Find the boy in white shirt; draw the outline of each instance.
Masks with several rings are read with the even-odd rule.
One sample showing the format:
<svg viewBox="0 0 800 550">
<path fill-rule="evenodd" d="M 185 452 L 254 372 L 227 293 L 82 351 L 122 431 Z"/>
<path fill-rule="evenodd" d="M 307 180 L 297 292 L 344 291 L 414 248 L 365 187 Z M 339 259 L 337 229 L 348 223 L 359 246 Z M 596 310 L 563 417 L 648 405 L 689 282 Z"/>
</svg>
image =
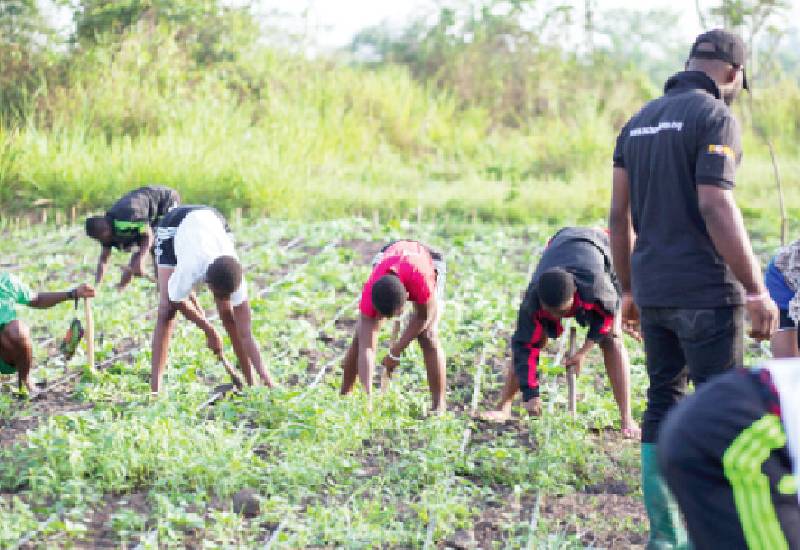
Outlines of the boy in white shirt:
<svg viewBox="0 0 800 550">
<path fill-rule="evenodd" d="M 254 383 L 252 370 L 253 366 L 266 386 L 273 387 L 274 383 L 264 366 L 251 329 L 251 312 L 241 265 L 236 254 L 233 241 L 223 216 L 211 207 L 199 205 L 188 205 L 175 208 L 162 218 L 156 230 L 156 254 L 160 297 L 157 322 L 152 344 L 151 392 L 159 392 L 166 362 L 169 342 L 178 310 L 206 334 L 208 347 L 221 358 L 223 345 L 221 337 L 207 319 L 193 292 L 195 285 L 206 283 L 214 296 L 219 316 L 229 336 L 240 366 L 249 386 Z"/>
</svg>

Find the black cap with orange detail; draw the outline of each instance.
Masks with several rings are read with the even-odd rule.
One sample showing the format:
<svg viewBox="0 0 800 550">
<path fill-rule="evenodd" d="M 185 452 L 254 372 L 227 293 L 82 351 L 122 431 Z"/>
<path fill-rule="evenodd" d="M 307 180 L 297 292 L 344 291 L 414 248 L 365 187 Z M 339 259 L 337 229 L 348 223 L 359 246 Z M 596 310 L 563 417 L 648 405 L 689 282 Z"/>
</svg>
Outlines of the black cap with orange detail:
<svg viewBox="0 0 800 550">
<path fill-rule="evenodd" d="M 722 29 L 716 29 L 700 34 L 696 39 L 690 51 L 690 58 L 707 59 L 714 59 L 724 61 L 738 68 L 741 67 L 743 75 L 743 87 L 749 90 L 746 75 L 744 68 L 746 57 L 746 48 L 744 42 L 740 36 L 732 32 Z"/>
</svg>

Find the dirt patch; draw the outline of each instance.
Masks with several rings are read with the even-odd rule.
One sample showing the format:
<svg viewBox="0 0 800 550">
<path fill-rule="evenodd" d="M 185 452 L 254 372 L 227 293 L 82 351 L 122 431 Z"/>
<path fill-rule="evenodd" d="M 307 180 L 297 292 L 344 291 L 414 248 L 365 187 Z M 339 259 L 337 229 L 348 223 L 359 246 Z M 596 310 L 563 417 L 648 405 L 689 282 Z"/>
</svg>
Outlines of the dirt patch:
<svg viewBox="0 0 800 550">
<path fill-rule="evenodd" d="M 50 416 L 92 409 L 94 404 L 75 401 L 73 397 L 75 386 L 78 381 L 78 376 L 68 383 L 60 385 L 51 392 L 46 388 L 37 388 L 40 392 L 33 400 L 25 401 L 20 401 L 20 410 L 18 414 L 10 418 L 0 418 L 0 432 L 2 436 L 0 440 L 0 447 L 10 447 L 15 443 L 21 441 L 27 432 L 36 428 L 44 420 Z"/>
<path fill-rule="evenodd" d="M 646 534 L 642 528 L 647 523 L 644 508 L 639 498 L 604 493 L 595 495 L 577 493 L 563 496 L 542 496 L 538 526 L 539 533 L 548 533 L 577 538 L 584 546 L 617 549 L 642 548 L 646 541 Z M 488 501 L 474 521 L 472 529 L 465 533 L 458 533 L 439 544 L 439 548 L 461 548 L 474 547 L 487 549 L 501 547 L 512 537 L 527 537 L 526 527 L 530 522 L 535 504 L 535 496 L 527 495 L 517 500 L 509 496 L 507 501 Z M 458 542 L 472 540 L 472 546 Z"/>
<path fill-rule="evenodd" d="M 142 492 L 124 495 L 105 495 L 103 505 L 92 510 L 87 523 L 86 536 L 75 543 L 77 547 L 91 549 L 105 549 L 118 548 L 120 544 L 118 535 L 113 528 L 112 519 L 115 513 L 121 510 L 134 512 L 146 517 L 150 515 L 151 508 L 147 500 L 146 494 Z"/>
<path fill-rule="evenodd" d="M 634 526 L 646 526 L 646 514 L 641 500 L 635 497 L 612 494 L 603 494 L 593 495 L 577 493 L 558 497 L 547 497 L 542 510 L 542 520 L 551 523 L 551 531 L 562 532 L 577 536 L 584 545 L 611 548 L 633 548 L 642 547 L 646 542 L 646 533 L 633 530 Z"/>
<path fill-rule="evenodd" d="M 359 239 L 352 239 L 350 240 L 345 240 L 340 243 L 340 248 L 345 248 L 353 250 L 355 254 L 354 260 L 359 263 L 368 264 L 386 243 L 380 241 L 376 241 Z"/>
</svg>

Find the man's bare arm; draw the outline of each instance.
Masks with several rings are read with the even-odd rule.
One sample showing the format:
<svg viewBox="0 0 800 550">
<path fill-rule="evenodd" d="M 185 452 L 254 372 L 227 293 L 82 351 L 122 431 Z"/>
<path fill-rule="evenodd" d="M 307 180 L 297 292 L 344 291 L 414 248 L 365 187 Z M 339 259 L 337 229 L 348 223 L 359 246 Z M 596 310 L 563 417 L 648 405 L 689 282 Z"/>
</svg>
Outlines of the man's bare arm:
<svg viewBox="0 0 800 550">
<path fill-rule="evenodd" d="M 768 339 L 777 328 L 779 314 L 776 306 L 767 292 L 762 279 L 761 269 L 753 253 L 750 241 L 739 209 L 734 200 L 732 191 L 715 186 L 698 184 L 699 208 L 714 246 L 747 292 L 746 308 L 751 321 L 750 335 L 757 339 Z"/>
<path fill-rule="evenodd" d="M 95 284 L 99 284 L 104 277 L 107 267 L 108 262 L 111 254 L 111 247 L 106 247 L 104 245 L 101 249 L 101 253 L 99 257 L 96 269 Z"/>
<path fill-rule="evenodd" d="M 58 292 L 39 292 L 32 298 L 28 304 L 30 307 L 38 309 L 46 309 L 68 300 L 76 298 L 89 298 L 95 296 L 95 289 L 91 286 L 86 284 L 82 284 L 70 291 Z"/>
<path fill-rule="evenodd" d="M 759 294 L 765 290 L 760 267 L 754 256 L 749 238 L 739 208 L 735 203 L 732 191 L 712 185 L 703 185 L 698 186 L 698 198 L 700 211 L 712 240 L 716 249 L 741 283 L 748 294 Z"/>
<path fill-rule="evenodd" d="M 175 303 L 176 309 L 181 312 L 184 317 L 206 333 L 214 329 L 201 310 L 196 305 L 190 296 L 188 299 Z"/>
<path fill-rule="evenodd" d="M 143 276 L 143 265 L 145 256 L 150 250 L 153 244 L 154 239 L 152 231 L 148 226 L 146 232 L 142 235 L 142 239 L 139 244 L 138 250 L 132 254 L 129 264 L 130 269 L 135 276 Z"/>
<path fill-rule="evenodd" d="M 136 252 L 132 254 L 128 266 L 123 269 L 117 289 L 122 290 L 130 283 L 134 276 L 144 277 L 148 276 L 144 272 L 144 268 L 143 263 L 145 255 L 150 249 L 153 243 L 153 235 L 151 230 L 148 226 Z"/>
<path fill-rule="evenodd" d="M 610 239 L 613 265 L 623 292 L 631 292 L 631 256 L 635 239 L 630 208 L 630 187 L 628 175 L 626 168 L 614 167 L 613 172 L 613 182 L 609 221 Z"/>
<path fill-rule="evenodd" d="M 252 366 L 259 375 L 266 386 L 271 388 L 275 387 L 275 383 L 272 378 L 269 372 L 264 366 L 259 347 L 252 333 L 252 315 L 248 300 L 244 300 L 240 305 L 233 307 L 233 312 L 236 323 L 237 329 L 242 337 L 242 343 L 247 352 Z"/>
</svg>

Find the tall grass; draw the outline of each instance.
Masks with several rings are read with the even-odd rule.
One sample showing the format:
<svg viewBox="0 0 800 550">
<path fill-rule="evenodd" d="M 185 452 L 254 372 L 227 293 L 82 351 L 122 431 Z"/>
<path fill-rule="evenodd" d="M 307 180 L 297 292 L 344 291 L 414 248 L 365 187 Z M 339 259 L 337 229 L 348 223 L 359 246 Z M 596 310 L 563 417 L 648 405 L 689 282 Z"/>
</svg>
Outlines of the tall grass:
<svg viewBox="0 0 800 550">
<path fill-rule="evenodd" d="M 258 46 L 243 51 L 236 61 L 198 68 L 168 30 L 153 28 L 130 32 L 120 43 L 102 43 L 72 58 L 67 79 L 37 95 L 34 107 L 21 123 L 0 125 L 0 212 L 29 208 L 37 199 L 49 199 L 58 207 L 102 208 L 132 186 L 155 182 L 178 187 L 186 201 L 211 203 L 225 210 L 240 207 L 264 214 L 292 217 L 326 217 L 378 210 L 389 216 L 458 214 L 523 222 L 536 218 L 571 221 L 595 221 L 605 216 L 609 193 L 610 156 L 618 125 L 647 99 L 648 89 L 634 78 L 571 101 L 570 113 L 534 117 L 511 126 L 498 125 L 489 107 L 464 103 L 457 94 L 416 81 L 405 67 L 391 64 L 369 70 L 323 60 L 314 61 Z M 786 80 L 758 95 L 753 115 L 773 135 L 779 149 L 789 206 L 800 204 L 797 145 L 800 93 L 796 84 Z M 776 202 L 766 148 L 748 131 L 738 196 L 748 216 L 771 228 Z M 747 125 L 750 113 L 741 113 Z"/>
</svg>

